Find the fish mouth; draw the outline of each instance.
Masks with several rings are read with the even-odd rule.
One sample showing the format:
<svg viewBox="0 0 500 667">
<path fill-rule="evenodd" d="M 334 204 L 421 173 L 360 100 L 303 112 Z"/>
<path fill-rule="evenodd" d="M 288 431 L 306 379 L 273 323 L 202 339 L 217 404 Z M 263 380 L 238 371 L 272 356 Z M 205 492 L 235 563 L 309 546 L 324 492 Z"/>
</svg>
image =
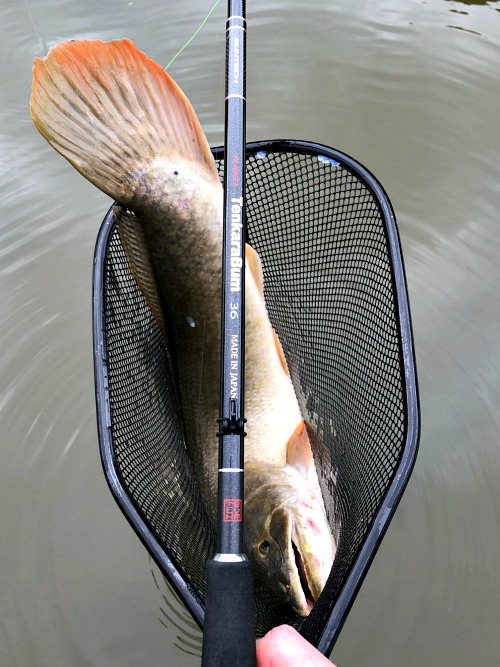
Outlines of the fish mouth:
<svg viewBox="0 0 500 667">
<path fill-rule="evenodd" d="M 301 606 L 308 616 L 314 605 L 315 599 L 308 582 L 305 564 L 298 546 L 292 537 L 291 543 L 293 551 L 294 559 L 301 590 L 303 595 L 303 603 Z"/>
</svg>

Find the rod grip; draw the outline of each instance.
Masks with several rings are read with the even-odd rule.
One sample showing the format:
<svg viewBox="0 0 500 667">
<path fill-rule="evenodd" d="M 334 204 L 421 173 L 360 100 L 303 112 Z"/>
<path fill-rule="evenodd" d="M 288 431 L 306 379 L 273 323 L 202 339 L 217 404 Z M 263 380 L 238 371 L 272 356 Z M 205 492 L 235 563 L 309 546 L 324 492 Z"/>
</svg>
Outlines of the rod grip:
<svg viewBox="0 0 500 667">
<path fill-rule="evenodd" d="M 236 562 L 229 562 L 210 560 L 207 567 L 207 591 L 203 638 L 202 667 L 256 667 L 255 611 L 252 563 L 247 560 Z"/>
</svg>

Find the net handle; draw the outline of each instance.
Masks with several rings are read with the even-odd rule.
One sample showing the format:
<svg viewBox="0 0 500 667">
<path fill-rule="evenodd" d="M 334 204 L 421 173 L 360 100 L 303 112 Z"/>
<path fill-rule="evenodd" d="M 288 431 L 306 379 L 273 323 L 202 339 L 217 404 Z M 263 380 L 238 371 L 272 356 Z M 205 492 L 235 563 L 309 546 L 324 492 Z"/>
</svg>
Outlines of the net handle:
<svg viewBox="0 0 500 667">
<path fill-rule="evenodd" d="M 207 566 L 207 588 L 202 657 L 202 667 L 256 667 L 253 578 L 252 566 L 244 554 L 243 545 L 244 471 L 244 363 L 245 207 L 246 93 L 245 79 L 246 39 L 245 0 L 228 0 L 226 31 L 226 69 L 223 238 L 222 259 L 221 385 L 218 441 L 219 442 L 217 530 L 216 554 Z"/>
</svg>

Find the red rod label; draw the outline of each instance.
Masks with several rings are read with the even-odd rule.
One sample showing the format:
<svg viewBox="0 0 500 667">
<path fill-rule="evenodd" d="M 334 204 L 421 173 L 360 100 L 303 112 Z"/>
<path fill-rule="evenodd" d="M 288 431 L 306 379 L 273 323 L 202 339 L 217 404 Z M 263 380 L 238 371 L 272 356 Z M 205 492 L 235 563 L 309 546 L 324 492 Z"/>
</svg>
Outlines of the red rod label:
<svg viewBox="0 0 500 667">
<path fill-rule="evenodd" d="M 223 512 L 223 522 L 242 522 L 242 503 L 241 499 L 224 499 Z"/>
</svg>

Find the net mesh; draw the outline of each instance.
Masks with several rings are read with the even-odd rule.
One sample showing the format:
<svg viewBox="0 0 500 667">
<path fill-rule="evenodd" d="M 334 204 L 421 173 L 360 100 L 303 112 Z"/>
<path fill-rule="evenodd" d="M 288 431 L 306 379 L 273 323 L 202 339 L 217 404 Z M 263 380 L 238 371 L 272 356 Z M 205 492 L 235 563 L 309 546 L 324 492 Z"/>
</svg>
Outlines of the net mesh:
<svg viewBox="0 0 500 667">
<path fill-rule="evenodd" d="M 321 155 L 288 151 L 256 150 L 247 157 L 247 213 L 248 241 L 262 257 L 265 296 L 270 318 L 282 343 L 304 418 L 313 427 L 315 460 L 329 520 L 338 543 L 337 556 L 326 588 L 307 619 L 277 613 L 257 597 L 257 635 L 284 621 L 296 626 L 311 642 L 315 643 L 343 586 L 396 471 L 405 442 L 406 419 L 403 370 L 392 273 L 383 214 L 376 196 L 363 180 L 342 163 Z M 131 275 L 116 230 L 107 244 L 104 275 L 104 305 L 112 437 L 115 465 L 124 488 L 188 585 L 203 603 L 205 595 L 207 560 L 213 556 L 215 537 L 197 490 L 196 479 L 186 452 L 176 393 L 159 330 Z M 221 179 L 225 164 L 217 160 Z"/>
</svg>

